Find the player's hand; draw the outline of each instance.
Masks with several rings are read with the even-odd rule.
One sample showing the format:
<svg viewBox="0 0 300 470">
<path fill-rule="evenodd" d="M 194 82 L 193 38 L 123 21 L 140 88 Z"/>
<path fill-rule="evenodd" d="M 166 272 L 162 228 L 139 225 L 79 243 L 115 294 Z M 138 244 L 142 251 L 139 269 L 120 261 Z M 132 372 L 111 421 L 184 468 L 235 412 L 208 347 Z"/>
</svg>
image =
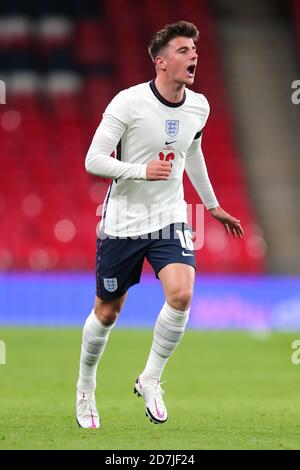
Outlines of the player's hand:
<svg viewBox="0 0 300 470">
<path fill-rule="evenodd" d="M 170 161 L 165 161 L 157 160 L 157 159 L 152 161 L 147 164 L 146 172 L 146 176 L 147 180 L 168 180 L 171 173 L 172 165 Z"/>
<path fill-rule="evenodd" d="M 243 229 L 239 220 L 233 217 L 222 209 L 221 207 L 217 207 L 215 208 L 210 210 L 211 215 L 221 223 L 223 224 L 228 235 L 230 234 L 230 230 L 233 235 L 236 239 L 238 235 L 238 237 L 241 238 L 243 237 L 244 233 Z"/>
</svg>

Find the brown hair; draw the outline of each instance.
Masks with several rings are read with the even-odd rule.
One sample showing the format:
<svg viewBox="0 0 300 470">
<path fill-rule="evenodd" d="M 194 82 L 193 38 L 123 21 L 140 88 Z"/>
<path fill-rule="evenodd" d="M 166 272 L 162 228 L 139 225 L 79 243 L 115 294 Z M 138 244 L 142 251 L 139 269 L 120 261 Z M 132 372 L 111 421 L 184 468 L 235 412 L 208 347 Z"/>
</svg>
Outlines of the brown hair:
<svg viewBox="0 0 300 470">
<path fill-rule="evenodd" d="M 194 39 L 196 41 L 199 36 L 199 32 L 196 26 L 192 23 L 182 20 L 172 24 L 168 24 L 161 30 L 155 33 L 149 45 L 148 50 L 149 53 L 153 62 L 155 62 L 155 58 L 156 58 L 161 49 L 167 46 L 168 42 L 176 37 L 185 37 Z"/>
</svg>

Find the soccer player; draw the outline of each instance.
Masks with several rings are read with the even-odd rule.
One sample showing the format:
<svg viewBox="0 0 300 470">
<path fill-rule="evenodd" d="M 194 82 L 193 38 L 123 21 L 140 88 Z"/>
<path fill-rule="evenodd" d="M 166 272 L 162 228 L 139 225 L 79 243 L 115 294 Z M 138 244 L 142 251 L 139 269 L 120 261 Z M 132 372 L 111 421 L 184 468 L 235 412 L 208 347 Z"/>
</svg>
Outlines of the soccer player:
<svg viewBox="0 0 300 470">
<path fill-rule="evenodd" d="M 197 63 L 196 41 L 199 33 L 195 25 L 184 20 L 167 26 L 155 34 L 149 46 L 149 52 L 156 68 L 156 78 L 149 82 L 136 85 L 117 94 L 106 109 L 86 157 L 86 171 L 95 175 L 113 179 L 105 199 L 102 219 L 97 240 L 96 271 L 96 296 L 94 308 L 86 321 L 83 331 L 79 379 L 77 385 L 77 422 L 83 428 L 99 428 L 100 420 L 95 401 L 96 377 L 97 366 L 106 346 L 108 338 L 125 301 L 129 287 L 139 282 L 144 258 L 149 261 L 164 289 L 165 300 L 154 327 L 154 335 L 149 357 L 134 386 L 134 392 L 145 399 L 146 415 L 155 423 L 164 423 L 168 416 L 160 380 L 167 362 L 181 340 L 188 320 L 195 276 L 195 259 L 191 232 L 187 224 L 187 206 L 184 200 L 182 180 L 184 169 L 206 207 L 214 218 L 224 225 L 228 234 L 232 233 L 234 237 L 243 237 L 243 231 L 240 221 L 225 212 L 219 205 L 209 179 L 201 147 L 202 131 L 209 114 L 209 106 L 205 97 L 186 88 L 193 84 Z M 116 159 L 110 156 L 116 148 Z M 143 316 L 142 306 L 137 306 Z"/>
</svg>

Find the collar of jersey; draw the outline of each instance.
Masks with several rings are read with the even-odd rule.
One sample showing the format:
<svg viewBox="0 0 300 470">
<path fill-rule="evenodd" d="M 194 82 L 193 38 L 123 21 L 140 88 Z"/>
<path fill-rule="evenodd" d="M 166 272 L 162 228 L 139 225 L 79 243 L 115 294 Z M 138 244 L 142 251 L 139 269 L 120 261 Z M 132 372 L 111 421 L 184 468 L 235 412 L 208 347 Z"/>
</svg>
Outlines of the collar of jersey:
<svg viewBox="0 0 300 470">
<path fill-rule="evenodd" d="M 183 105 L 186 99 L 186 92 L 184 89 L 184 94 L 182 99 L 180 102 L 176 103 L 174 103 L 170 102 L 163 97 L 159 92 L 155 84 L 155 80 L 153 78 L 153 80 L 149 82 L 150 87 L 153 93 L 158 100 L 163 104 L 169 107 L 174 107 L 172 108 L 178 107 Z"/>
</svg>

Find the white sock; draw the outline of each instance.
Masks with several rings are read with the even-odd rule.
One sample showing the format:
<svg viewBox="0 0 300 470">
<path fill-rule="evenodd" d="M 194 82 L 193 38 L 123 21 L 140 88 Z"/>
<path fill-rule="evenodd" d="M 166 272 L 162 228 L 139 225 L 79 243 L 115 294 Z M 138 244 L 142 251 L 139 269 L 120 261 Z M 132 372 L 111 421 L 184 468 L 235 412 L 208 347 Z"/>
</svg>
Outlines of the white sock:
<svg viewBox="0 0 300 470">
<path fill-rule="evenodd" d="M 94 312 L 94 309 L 89 316 L 84 326 L 82 338 L 82 345 L 80 361 L 80 366 L 79 379 L 76 387 L 81 391 L 86 392 L 94 391 L 96 388 L 96 374 L 98 363 L 104 351 L 110 332 L 114 325 L 109 326 L 105 326 L 99 321 Z"/>
<path fill-rule="evenodd" d="M 175 350 L 183 335 L 188 318 L 190 309 L 183 311 L 177 310 L 169 306 L 166 301 L 158 316 L 155 324 L 153 341 L 149 357 L 145 368 L 141 375 L 142 382 L 155 382 L 160 379 L 165 366 L 169 358 Z"/>
</svg>

